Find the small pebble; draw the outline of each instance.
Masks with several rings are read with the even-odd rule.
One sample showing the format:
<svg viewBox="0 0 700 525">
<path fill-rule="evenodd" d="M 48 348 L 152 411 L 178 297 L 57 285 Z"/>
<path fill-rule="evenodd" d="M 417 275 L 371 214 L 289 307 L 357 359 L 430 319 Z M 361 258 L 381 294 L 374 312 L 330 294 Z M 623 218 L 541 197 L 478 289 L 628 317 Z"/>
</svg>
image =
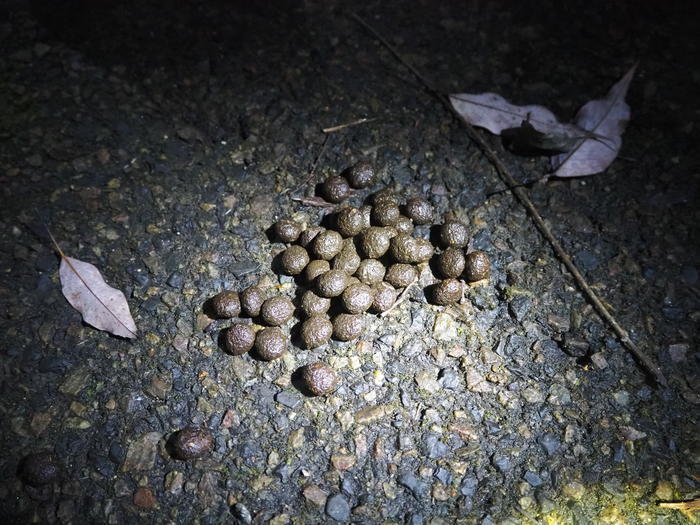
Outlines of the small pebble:
<svg viewBox="0 0 700 525">
<path fill-rule="evenodd" d="M 151 488 L 145 487 L 141 487 L 136 490 L 133 496 L 133 501 L 134 505 L 142 509 L 150 509 L 154 507 L 157 503 L 156 498 Z"/>
<path fill-rule="evenodd" d="M 197 459 L 209 454 L 212 450 L 214 441 L 210 431 L 205 428 L 197 427 L 186 427 L 174 433 L 169 442 L 172 455 L 177 459 L 184 460 Z"/>
<path fill-rule="evenodd" d="M 240 503 L 236 503 L 233 507 L 233 512 L 234 516 L 245 524 L 248 525 L 252 523 L 252 517 L 250 512 L 244 504 Z"/>
<path fill-rule="evenodd" d="M 342 494 L 338 493 L 328 498 L 325 507 L 325 511 L 327 515 L 337 521 L 345 521 L 349 520 L 351 508 L 348 502 Z"/>
</svg>

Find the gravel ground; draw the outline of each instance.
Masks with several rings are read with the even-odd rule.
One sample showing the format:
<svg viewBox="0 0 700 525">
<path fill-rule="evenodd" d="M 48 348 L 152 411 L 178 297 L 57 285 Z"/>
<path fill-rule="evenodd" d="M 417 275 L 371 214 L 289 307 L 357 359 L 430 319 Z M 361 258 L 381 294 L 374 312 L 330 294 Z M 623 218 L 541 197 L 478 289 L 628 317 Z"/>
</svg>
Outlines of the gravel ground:
<svg viewBox="0 0 700 525">
<path fill-rule="evenodd" d="M 372 2 L 356 9 L 442 91 L 496 91 L 520 103 L 543 103 L 565 117 L 590 98 L 600 97 L 637 59 L 641 62 L 628 98 L 633 115 L 621 156 L 603 176 L 536 184 L 528 190 L 553 231 L 635 341 L 659 362 L 671 386 L 655 388 L 576 289 L 575 284 L 458 122 L 352 18 L 342 2 L 268 3 L 253 7 L 222 2 L 121 2 L 119 6 L 74 0 L 62 3 L 13 1 L 0 16 L 1 186 L 0 238 L 1 410 L 0 511 L 7 523 L 399 523 L 436 525 L 454 523 L 686 523 L 690 517 L 655 503 L 700 497 L 698 333 L 700 319 L 697 103 L 700 64 L 694 19 L 681 6 L 594 2 L 545 2 L 519 7 L 503 3 Z M 488 282 L 470 288 L 460 305 L 432 306 L 419 285 L 389 316 L 370 316 L 361 340 L 305 350 L 296 346 L 273 363 L 224 353 L 216 341 L 225 323 L 205 316 L 203 302 L 223 289 L 240 290 L 253 283 L 295 298 L 296 282 L 270 270 L 281 249 L 268 230 L 282 216 L 318 225 L 328 210 L 300 205 L 293 197 L 314 195 L 314 184 L 367 157 L 379 167 L 380 183 L 350 197 L 356 205 L 381 186 L 429 199 L 440 213 L 450 210 L 471 225 L 470 247 L 487 251 L 494 269 Z M 42 223 L 47 224 L 67 254 L 98 266 L 109 283 L 125 291 L 140 332 L 136 341 L 121 340 L 87 326 L 61 295 L 57 259 Z M 212 454 L 189 462 L 173 459 L 165 446 L 172 433 L 188 425 L 207 427 L 214 437 Z M 306 397 L 291 377 L 300 366 L 319 359 L 329 362 L 340 376 L 340 387 L 328 397 Z M 21 458 L 49 449 L 62 465 L 58 481 L 34 489 L 17 478 Z M 511 156 L 490 136 L 486 138 L 522 181 L 541 175 L 546 161 Z M 365 117 L 376 120 L 327 135 L 321 129 Z"/>
</svg>

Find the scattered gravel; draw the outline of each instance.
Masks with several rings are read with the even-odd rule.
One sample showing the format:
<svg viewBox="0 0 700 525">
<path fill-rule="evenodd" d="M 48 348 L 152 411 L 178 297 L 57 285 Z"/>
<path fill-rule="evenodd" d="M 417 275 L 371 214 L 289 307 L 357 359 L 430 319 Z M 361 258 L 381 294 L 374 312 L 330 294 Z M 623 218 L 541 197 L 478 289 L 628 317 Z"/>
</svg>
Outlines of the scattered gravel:
<svg viewBox="0 0 700 525">
<path fill-rule="evenodd" d="M 624 137 L 622 155 L 602 176 L 528 184 L 525 188 L 560 241 L 635 341 L 658 360 L 672 387 L 653 388 L 620 344 L 577 292 L 574 283 L 461 126 L 408 78 L 378 44 L 332 0 L 279 9 L 263 4 L 229 13 L 222 2 L 199 2 L 165 10 L 149 2 L 131 2 L 127 7 L 13 4 L 0 26 L 3 47 L 2 206 L 0 215 L 3 364 L 0 513 L 8 523 L 274 523 L 543 523 L 685 523 L 685 515 L 654 503 L 697 497 L 698 317 L 698 177 L 693 175 L 696 136 L 687 115 L 698 93 L 697 54 L 688 50 L 696 31 L 694 19 L 675 5 L 665 6 L 661 19 L 644 6 L 606 5 L 582 4 L 566 28 L 550 4 L 481 5 L 478 16 L 465 16 L 462 4 L 389 6 L 377 2 L 357 10 L 428 78 L 439 72 L 441 90 L 500 93 L 510 100 L 545 104 L 566 120 L 580 103 L 601 96 L 641 50 L 645 56 L 629 91 L 633 120 Z M 376 293 L 370 312 L 387 311 L 396 301 L 397 289 L 382 282 L 397 253 L 418 271 L 418 280 L 387 315 L 360 314 L 364 331 L 308 349 L 301 344 L 301 323 L 313 312 L 335 318 L 345 310 L 338 298 L 306 311 L 304 289 L 317 290 L 318 276 L 336 264 L 350 272 L 356 262 L 346 234 L 356 235 L 357 256 L 373 255 L 333 295 L 360 281 Z M 140 332 L 129 342 L 90 328 L 64 300 L 57 278 L 58 261 L 43 225 L 47 225 L 66 254 L 97 265 L 108 284 L 124 291 Z M 172 457 L 169 436 L 183 428 L 203 429 L 211 436 L 204 455 L 184 461 Z M 261 339 L 258 350 L 231 357 L 221 346 L 220 332 L 241 321 Z M 526 183 L 547 172 L 547 158 L 517 158 L 501 148 L 497 137 L 487 137 L 501 159 Z M 318 398 L 304 390 L 301 368 L 320 361 L 340 378 L 335 389 Z M 442 249 L 439 225 L 447 215 L 467 225 L 466 247 Z M 443 305 L 432 304 L 431 288 L 448 278 L 470 282 Z M 28 468 L 23 458 L 49 453 L 61 470 L 56 478 Z M 261 319 L 262 303 L 279 296 L 293 306 L 279 319 Z M 271 271 L 291 244 L 303 247 L 315 266 L 297 248 L 284 276 Z M 352 122 L 359 115 L 374 119 L 327 134 L 320 128 Z M 345 207 L 350 211 L 342 235 L 331 232 Z M 579 61 L 598 49 L 601 68 Z M 294 200 L 314 195 L 341 203 Z M 229 301 L 206 303 L 224 289 Z M 382 201 L 383 216 L 368 206 Z"/>
</svg>

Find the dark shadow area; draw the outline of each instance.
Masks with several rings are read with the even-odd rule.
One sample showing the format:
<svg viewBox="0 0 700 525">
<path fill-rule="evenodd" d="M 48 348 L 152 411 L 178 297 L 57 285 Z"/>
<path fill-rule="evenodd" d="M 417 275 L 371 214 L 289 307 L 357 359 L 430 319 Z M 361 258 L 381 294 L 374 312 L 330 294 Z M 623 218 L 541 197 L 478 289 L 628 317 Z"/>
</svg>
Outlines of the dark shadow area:
<svg viewBox="0 0 700 525">
<path fill-rule="evenodd" d="M 108 0 L 101 2 L 86 0 L 70 0 L 59 2 L 31 0 L 31 11 L 46 31 L 48 38 L 61 41 L 81 52 L 93 63 L 109 69 L 114 66 L 125 66 L 134 77 L 160 68 L 184 72 L 194 69 L 208 75 L 217 76 L 223 61 L 248 60 L 259 54 L 275 54 L 303 44 L 305 40 L 303 35 L 305 19 L 301 11 L 283 0 L 270 0 L 259 2 L 248 2 L 240 0 L 175 1 L 161 0 Z"/>
</svg>

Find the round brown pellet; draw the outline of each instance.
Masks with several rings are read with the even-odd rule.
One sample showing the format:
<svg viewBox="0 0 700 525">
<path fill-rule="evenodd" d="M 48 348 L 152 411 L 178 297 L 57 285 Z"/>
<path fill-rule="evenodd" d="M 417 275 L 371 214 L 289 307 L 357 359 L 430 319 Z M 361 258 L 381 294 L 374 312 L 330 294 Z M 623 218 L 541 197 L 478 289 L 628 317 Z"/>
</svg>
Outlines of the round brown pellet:
<svg viewBox="0 0 700 525">
<path fill-rule="evenodd" d="M 402 234 L 411 234 L 414 229 L 413 221 L 409 218 L 401 215 L 393 226 L 397 231 L 397 233 Z"/>
<path fill-rule="evenodd" d="M 287 345 L 287 338 L 279 327 L 268 327 L 257 332 L 254 347 L 259 357 L 264 360 L 269 361 L 279 358 L 285 352 Z"/>
<path fill-rule="evenodd" d="M 235 317 L 240 314 L 241 306 L 238 292 L 227 290 L 219 293 L 210 300 L 211 307 L 215 316 L 218 318 L 230 318 Z"/>
<path fill-rule="evenodd" d="M 371 200 L 373 205 L 377 205 L 385 203 L 391 203 L 397 205 L 399 204 L 399 199 L 394 192 L 394 191 L 389 188 L 385 188 L 380 190 L 372 195 Z"/>
<path fill-rule="evenodd" d="M 298 240 L 300 245 L 308 249 L 310 244 L 317 235 L 325 230 L 325 228 L 318 226 L 309 226 L 301 233 Z"/>
<path fill-rule="evenodd" d="M 311 243 L 311 251 L 317 259 L 329 260 L 339 253 L 343 246 L 343 238 L 339 233 L 332 230 L 325 230 L 317 235 Z"/>
<path fill-rule="evenodd" d="M 345 237 L 351 237 L 360 233 L 365 227 L 365 221 L 364 214 L 360 209 L 352 207 L 348 207 L 341 210 L 336 217 L 336 226 L 339 233 Z"/>
<path fill-rule="evenodd" d="M 302 296 L 301 303 L 301 308 L 305 315 L 309 317 L 325 313 L 330 309 L 331 303 L 331 299 L 319 296 L 311 290 L 306 290 Z"/>
<path fill-rule="evenodd" d="M 277 296 L 265 300 L 261 308 L 261 316 L 263 321 L 270 326 L 278 326 L 283 324 L 291 318 L 294 311 L 294 306 L 290 299 L 284 296 Z"/>
<path fill-rule="evenodd" d="M 341 300 L 342 304 L 346 311 L 352 314 L 358 314 L 364 312 L 369 309 L 374 299 L 374 293 L 370 287 L 362 283 L 358 283 L 348 286 L 343 292 Z"/>
<path fill-rule="evenodd" d="M 406 214 L 413 222 L 415 224 L 421 225 L 428 224 L 433 221 L 433 207 L 427 200 L 420 198 L 412 198 L 407 201 L 404 210 Z"/>
<path fill-rule="evenodd" d="M 349 341 L 355 339 L 361 335 L 364 328 L 364 317 L 360 314 L 352 314 L 342 313 L 335 317 L 333 321 L 333 337 L 338 340 L 343 341 Z"/>
<path fill-rule="evenodd" d="M 243 313 L 251 317 L 257 317 L 260 313 L 260 309 L 266 298 L 265 292 L 259 287 L 253 285 L 243 290 L 240 295 L 240 302 Z"/>
<path fill-rule="evenodd" d="M 489 258 L 485 252 L 477 250 L 469 253 L 466 255 L 466 259 L 464 275 L 466 280 L 470 282 L 478 281 L 489 277 L 491 270 L 491 266 Z"/>
<path fill-rule="evenodd" d="M 255 333 L 253 329 L 250 325 L 239 324 L 235 324 L 224 330 L 224 341 L 227 352 L 233 355 L 241 355 L 247 352 L 253 347 L 255 339 Z"/>
<path fill-rule="evenodd" d="M 312 349 L 326 344 L 331 338 L 333 331 L 332 323 L 324 316 L 320 315 L 314 315 L 305 320 L 301 327 L 301 338 L 306 348 Z"/>
<path fill-rule="evenodd" d="M 398 296 L 398 291 L 389 284 L 385 282 L 381 282 L 371 287 L 375 290 L 374 300 L 370 309 L 372 312 L 379 313 L 386 311 L 394 305 Z"/>
<path fill-rule="evenodd" d="M 434 249 L 428 240 L 417 238 L 404 234 L 398 234 L 390 241 L 390 254 L 396 262 L 409 264 L 414 263 L 424 262 L 430 259 L 434 252 Z"/>
<path fill-rule="evenodd" d="M 397 288 L 402 288 L 407 286 L 417 279 L 418 273 L 415 267 L 409 264 L 397 263 L 389 267 L 385 276 L 385 281 Z"/>
<path fill-rule="evenodd" d="M 459 221 L 448 221 L 441 226 L 439 234 L 441 244 L 445 247 L 453 247 L 464 248 L 467 244 L 469 240 L 469 234 L 467 226 L 463 223 Z"/>
<path fill-rule="evenodd" d="M 319 295 L 323 297 L 337 297 L 344 291 L 347 286 L 348 275 L 344 272 L 340 270 L 330 270 L 316 278 L 316 290 Z"/>
<path fill-rule="evenodd" d="M 360 161 L 346 170 L 343 174 L 349 183 L 351 187 L 359 189 L 366 188 L 374 184 L 376 176 L 375 175 L 375 170 L 371 163 L 364 161 Z"/>
<path fill-rule="evenodd" d="M 322 185 L 322 193 L 326 200 L 332 203 L 338 203 L 345 199 L 349 195 L 350 189 L 348 182 L 343 176 L 332 176 L 326 179 Z"/>
<path fill-rule="evenodd" d="M 274 232 L 278 239 L 287 243 L 295 242 L 298 238 L 302 230 L 302 228 L 300 224 L 290 219 L 281 219 L 274 224 Z"/>
<path fill-rule="evenodd" d="M 384 278 L 386 270 L 383 264 L 379 261 L 375 259 L 364 259 L 360 264 L 355 274 L 361 282 L 368 285 L 372 285 L 381 282 Z"/>
<path fill-rule="evenodd" d="M 369 227 L 361 234 L 360 247 L 366 257 L 375 259 L 384 255 L 389 249 L 391 238 L 391 233 L 388 229 L 381 227 Z"/>
<path fill-rule="evenodd" d="M 433 290 L 432 295 L 433 303 L 437 305 L 448 305 L 457 303 L 461 299 L 463 291 L 462 284 L 461 282 L 455 279 L 446 279 L 436 284 Z"/>
<path fill-rule="evenodd" d="M 302 380 L 308 391 L 317 396 L 325 395 L 331 392 L 336 388 L 338 380 L 336 373 L 330 366 L 320 362 L 315 362 L 302 367 L 301 372 Z"/>
<path fill-rule="evenodd" d="M 455 247 L 447 247 L 437 258 L 437 268 L 444 278 L 455 278 L 461 275 L 465 267 L 465 257 L 462 249 Z"/>
<path fill-rule="evenodd" d="M 288 275 L 297 275 L 301 273 L 308 264 L 310 260 L 307 250 L 303 246 L 293 245 L 288 248 L 282 253 L 281 262 L 282 270 Z"/>
<path fill-rule="evenodd" d="M 322 274 L 330 270 L 330 262 L 322 259 L 318 259 L 310 262 L 305 269 L 304 274 L 306 281 L 310 283 L 317 277 Z"/>
<path fill-rule="evenodd" d="M 396 224 L 400 216 L 400 211 L 397 205 L 391 202 L 384 202 L 379 204 L 375 204 L 371 213 L 371 220 L 379 226 L 392 226 Z"/>
<path fill-rule="evenodd" d="M 333 269 L 345 271 L 349 276 L 355 273 L 360 265 L 361 259 L 356 250 L 352 242 L 345 246 L 333 259 L 331 265 Z"/>
</svg>

